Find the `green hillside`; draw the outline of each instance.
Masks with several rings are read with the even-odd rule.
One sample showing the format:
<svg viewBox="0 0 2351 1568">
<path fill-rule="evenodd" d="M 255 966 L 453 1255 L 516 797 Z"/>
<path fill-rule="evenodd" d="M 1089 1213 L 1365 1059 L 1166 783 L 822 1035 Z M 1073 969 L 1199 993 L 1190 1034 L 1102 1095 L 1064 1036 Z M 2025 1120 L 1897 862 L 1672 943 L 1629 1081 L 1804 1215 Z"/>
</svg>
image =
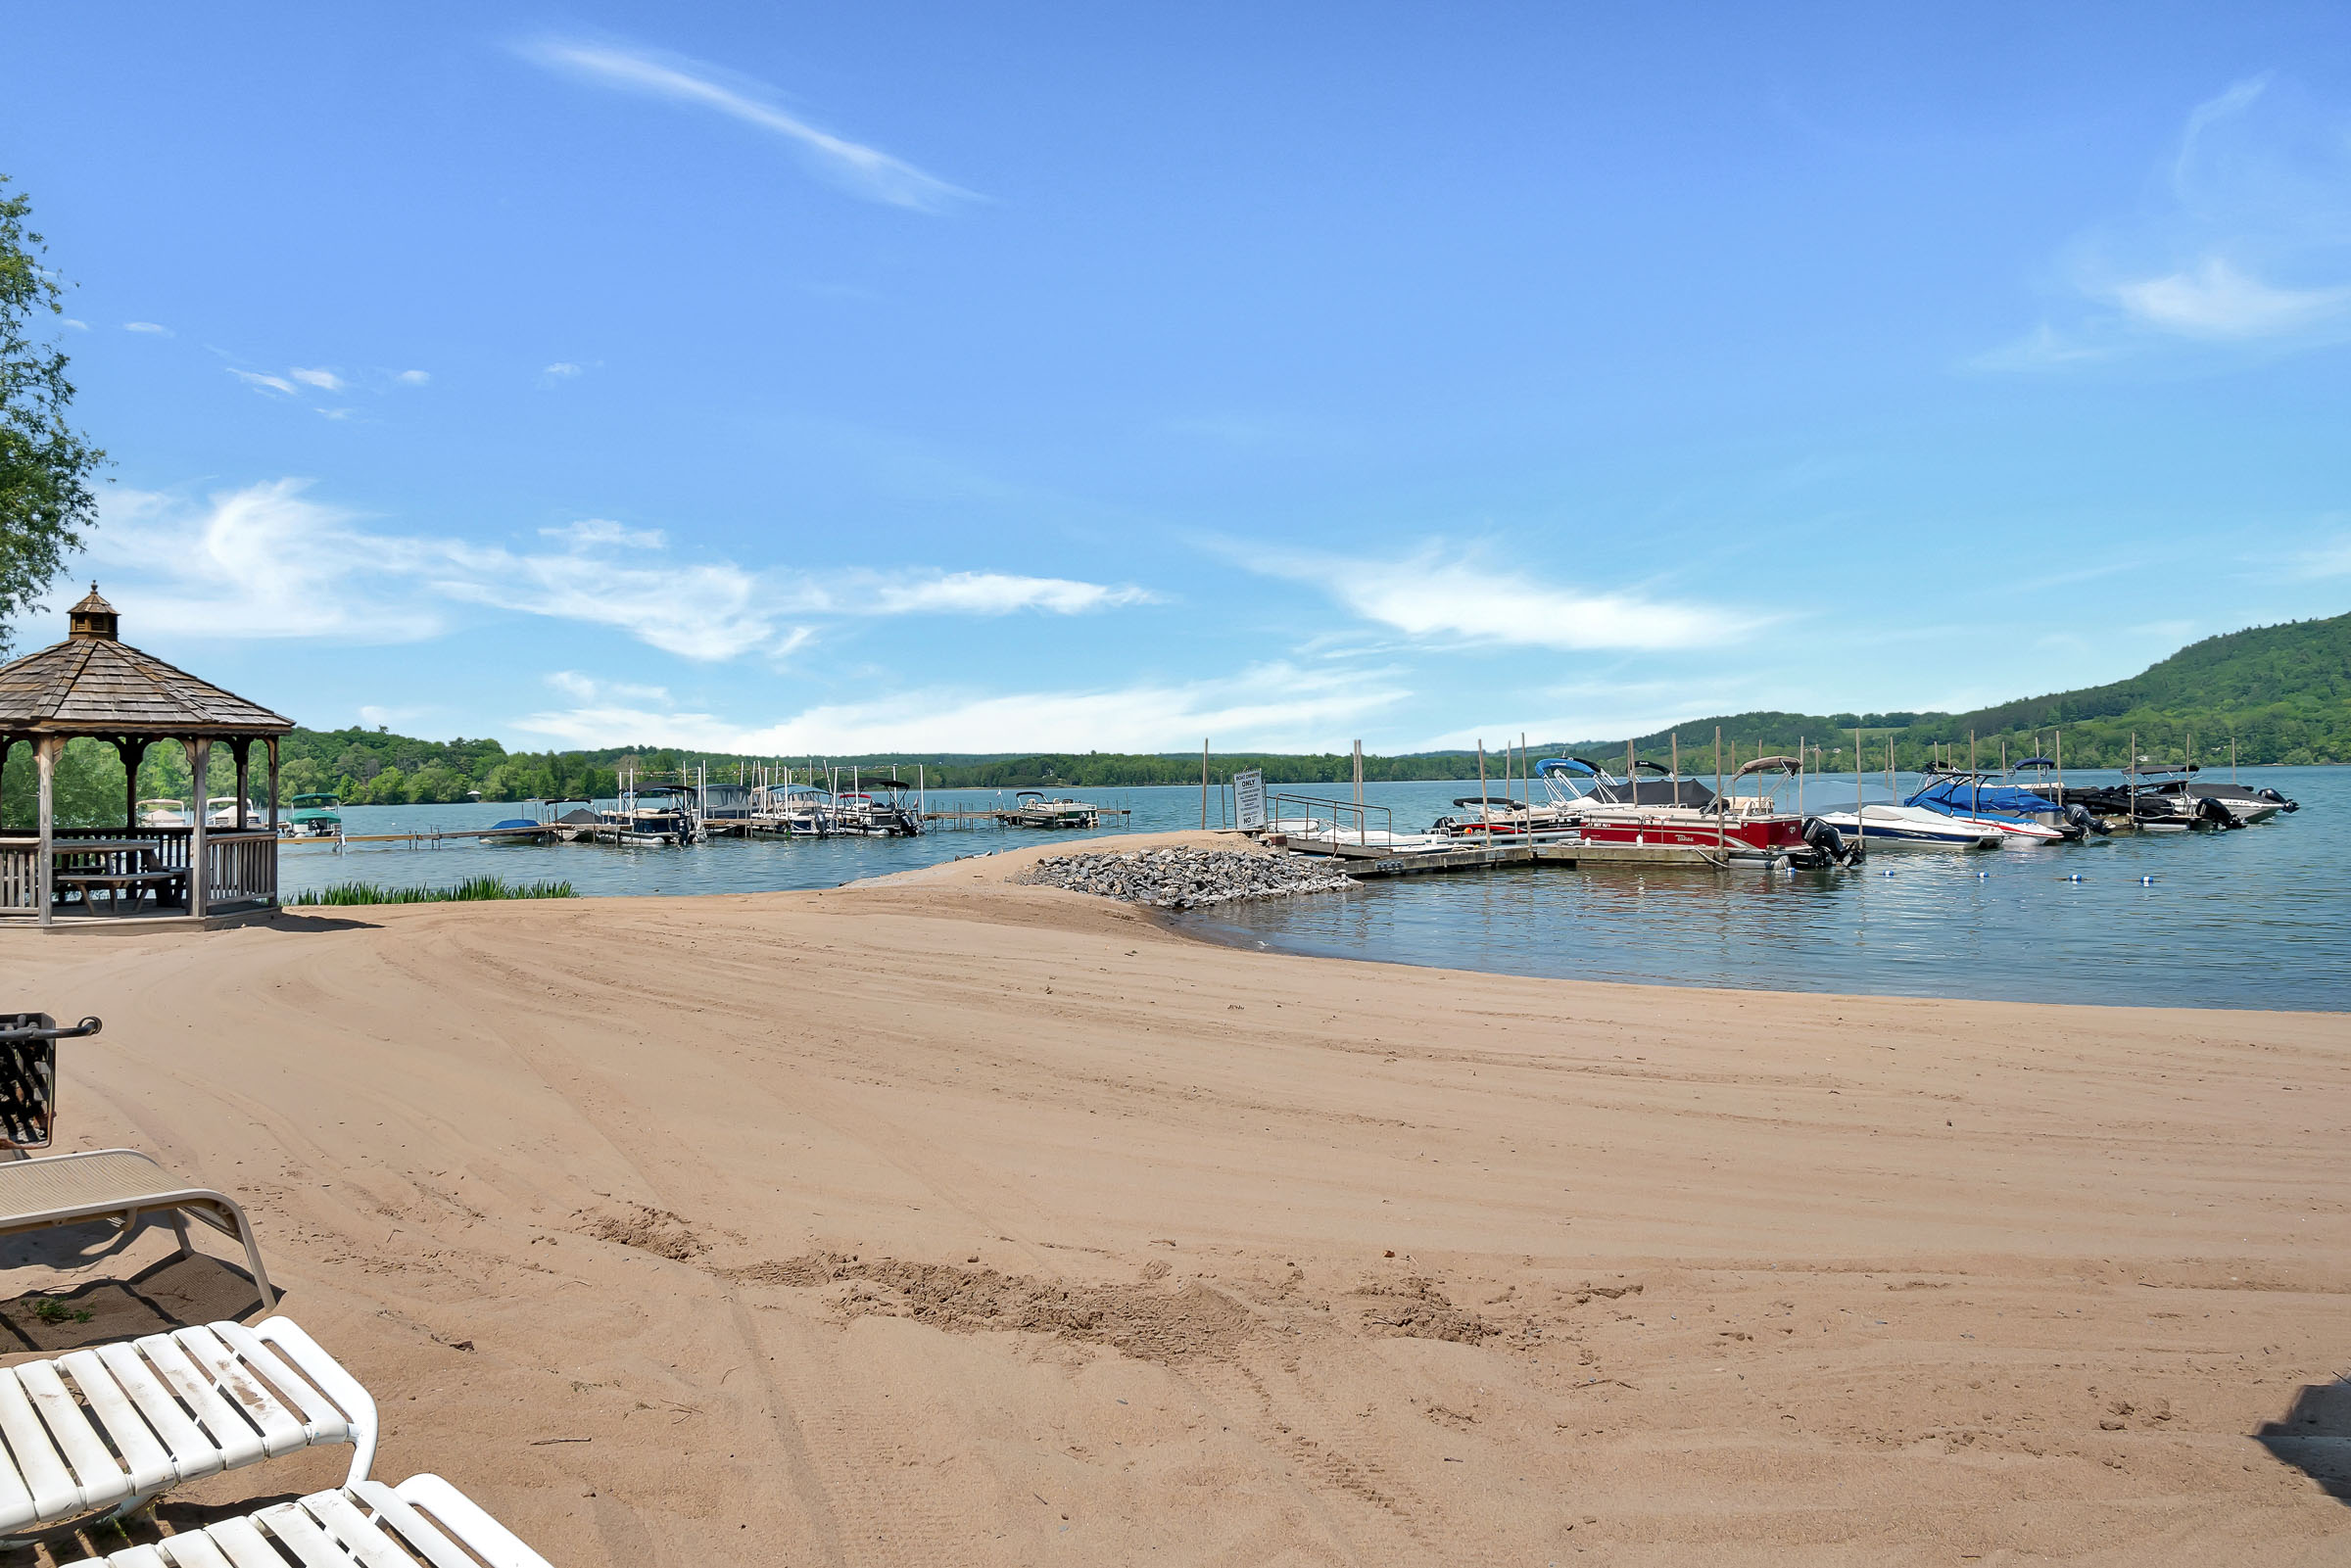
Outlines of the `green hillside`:
<svg viewBox="0 0 2351 1568">
<path fill-rule="evenodd" d="M 1971 733 L 1982 763 L 1996 763 L 2004 741 L 2012 759 L 2054 748 L 2059 731 L 2068 766 L 2122 767 L 2135 734 L 2141 757 L 2177 763 L 2192 740 L 2199 763 L 2227 763 L 2232 736 L 2240 764 L 2351 762 L 2351 614 L 2226 634 L 2196 642 L 2124 682 L 2016 700 L 1961 714 L 1922 713 L 1804 715 L 1751 713 L 1700 720 L 1637 739 L 1640 755 L 1662 759 L 1672 736 L 1706 747 L 1709 766 L 1714 726 L 1749 758 L 1766 751 L 1793 751 L 1799 736 L 1833 754 L 1829 766 L 1849 768 L 1853 729 L 1861 726 L 1870 766 L 1883 768 L 1890 743 L 1901 768 L 1918 767 L 1936 751 L 1964 762 Z M 1621 756 L 1625 742 L 1620 739 L 1574 743 L 1596 757 Z"/>
<path fill-rule="evenodd" d="M 2351 762 L 2351 614 L 2232 633 L 2196 642 L 2125 682 L 2012 701 L 1968 713 L 1802 714 L 1754 712 L 1695 720 L 1632 741 L 1641 757 L 1664 763 L 1678 736 L 1684 767 L 1710 772 L 1717 726 L 1723 735 L 1726 766 L 1766 753 L 1793 753 L 1800 736 L 1824 769 L 1850 770 L 1854 728 L 1863 730 L 1867 766 L 1885 768 L 1889 745 L 1903 769 L 1919 768 L 1936 752 L 1964 762 L 1971 731 L 1985 765 L 2052 748 L 2061 730 L 2064 761 L 2071 767 L 2122 767 L 2135 733 L 2140 756 L 2177 763 L 2192 737 L 2199 761 L 2226 764 L 2233 736 L 2240 764 Z M 356 728 L 329 732 L 298 730 L 281 746 L 281 794 L 332 790 L 354 804 L 393 804 L 609 795 L 622 766 L 654 771 L 707 763 L 713 781 L 735 779 L 741 757 L 648 747 L 563 752 L 510 752 L 492 738 L 435 741 Z M 1197 783 L 1198 754 L 904 754 L 817 759 L 913 780 L 918 766 L 931 786 L 1080 788 Z M 124 788 L 120 761 L 104 742 L 76 740 L 69 749 L 59 781 L 60 818 L 69 825 L 120 821 Z M 1351 757 L 1333 754 L 1216 754 L 1216 777 L 1257 766 L 1275 784 L 1341 784 L 1351 778 Z M 1443 751 L 1365 759 L 1371 781 L 1459 779 L 1476 774 L 1473 753 Z M 27 826 L 34 818 L 30 747 L 18 746 L 0 780 L 0 822 Z M 159 745 L 142 769 L 141 793 L 184 797 L 190 792 L 184 754 Z M 1619 737 L 1542 742 L 1533 755 L 1581 754 L 1599 760 L 1620 759 L 1628 742 Z M 232 788 L 224 758 L 216 758 L 213 793 Z M 803 779 L 808 759 L 789 759 Z"/>
</svg>

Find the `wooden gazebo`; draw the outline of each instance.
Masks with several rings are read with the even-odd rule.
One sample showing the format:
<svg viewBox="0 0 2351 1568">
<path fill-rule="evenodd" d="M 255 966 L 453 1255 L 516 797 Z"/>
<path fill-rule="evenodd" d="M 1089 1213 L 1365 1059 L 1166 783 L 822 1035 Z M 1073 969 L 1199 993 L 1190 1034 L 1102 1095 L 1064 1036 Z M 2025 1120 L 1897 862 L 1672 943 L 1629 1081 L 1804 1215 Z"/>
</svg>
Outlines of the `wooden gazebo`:
<svg viewBox="0 0 2351 1568">
<path fill-rule="evenodd" d="M 38 777 L 38 825 L 0 823 L 0 923 L 45 925 L 104 924 L 130 917 L 201 924 L 266 911 L 277 904 L 278 743 L 292 722 L 119 641 L 117 613 L 92 585 L 90 594 L 71 609 L 68 640 L 0 667 L 0 769 L 20 742 L 32 746 Z M 68 739 L 92 736 L 114 744 L 125 767 L 122 826 L 60 828 L 53 796 L 57 765 Z M 178 741 L 188 750 L 193 796 L 184 822 L 141 821 L 139 776 L 142 757 L 158 741 Z M 224 826 L 207 823 L 211 753 L 215 741 L 225 742 L 235 762 L 235 803 Z M 268 802 L 266 824 L 248 824 L 251 747 L 258 738 L 265 747 Z"/>
</svg>

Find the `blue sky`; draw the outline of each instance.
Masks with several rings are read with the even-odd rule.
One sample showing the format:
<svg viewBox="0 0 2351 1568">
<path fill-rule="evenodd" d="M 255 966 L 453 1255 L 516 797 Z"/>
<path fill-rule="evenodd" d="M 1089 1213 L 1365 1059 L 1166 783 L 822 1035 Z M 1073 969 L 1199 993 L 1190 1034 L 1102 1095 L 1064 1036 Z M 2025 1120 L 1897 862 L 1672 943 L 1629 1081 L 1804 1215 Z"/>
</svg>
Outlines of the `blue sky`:
<svg viewBox="0 0 2351 1568">
<path fill-rule="evenodd" d="M 0 151 L 66 278 L 80 419 L 117 460 L 87 558 L 136 642 L 317 727 L 365 722 L 534 747 L 651 741 L 782 754 L 888 750 L 1426 747 L 1507 736 L 1602 736 L 1719 710 L 1957 707 L 2126 675 L 2197 636 L 2351 606 L 2351 12 L 2339 7 L 1805 8 L 706 7 L 696 10 L 56 8 L 18 16 L 0 76 Z"/>
</svg>

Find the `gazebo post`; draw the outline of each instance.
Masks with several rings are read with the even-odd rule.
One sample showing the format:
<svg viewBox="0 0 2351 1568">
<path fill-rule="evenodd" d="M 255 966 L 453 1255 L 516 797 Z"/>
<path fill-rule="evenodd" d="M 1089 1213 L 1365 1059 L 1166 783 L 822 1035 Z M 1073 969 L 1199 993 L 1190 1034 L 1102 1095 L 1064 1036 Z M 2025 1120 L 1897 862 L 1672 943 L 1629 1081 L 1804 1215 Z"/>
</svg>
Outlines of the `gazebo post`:
<svg viewBox="0 0 2351 1568">
<path fill-rule="evenodd" d="M 38 907 L 37 918 L 39 926 L 46 927 L 53 923 L 54 878 L 53 850 L 55 824 L 53 785 L 56 755 L 63 741 L 43 735 L 35 739 L 38 802 L 38 850 L 35 870 Z"/>
<path fill-rule="evenodd" d="M 244 818 L 249 797 L 249 772 L 250 738 L 239 737 L 228 740 L 234 762 L 236 783 L 236 803 L 233 814 L 232 831 L 241 832 L 245 830 Z"/>
<path fill-rule="evenodd" d="M 190 754 L 193 801 L 188 890 L 189 915 L 201 919 L 206 913 L 209 901 L 208 832 L 208 799 L 211 739 L 200 736 L 187 742 Z"/>
<path fill-rule="evenodd" d="M 273 736 L 264 739 L 266 754 L 268 784 L 268 830 L 274 836 L 279 827 L 279 739 Z"/>
<path fill-rule="evenodd" d="M 149 742 L 130 736 L 120 736 L 113 741 L 125 769 L 125 831 L 135 831 L 139 826 L 137 808 L 140 766 Z"/>
</svg>

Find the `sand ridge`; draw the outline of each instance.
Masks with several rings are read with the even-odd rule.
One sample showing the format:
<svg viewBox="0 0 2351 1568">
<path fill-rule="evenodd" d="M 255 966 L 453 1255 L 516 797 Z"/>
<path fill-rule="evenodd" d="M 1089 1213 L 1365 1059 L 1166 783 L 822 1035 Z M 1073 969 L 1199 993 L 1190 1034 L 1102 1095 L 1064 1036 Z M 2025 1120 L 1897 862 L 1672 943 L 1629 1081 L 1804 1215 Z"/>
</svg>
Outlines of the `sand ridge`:
<svg viewBox="0 0 2351 1568">
<path fill-rule="evenodd" d="M 392 908 L 204 935 L 88 940 L 0 933 L 0 956 L 28 1005 L 106 1017 L 107 1034 L 66 1057 L 61 1147 L 132 1144 L 247 1201 L 291 1312 L 369 1382 L 387 1416 L 380 1475 L 441 1470 L 562 1563 L 1606 1562 L 2343 1561 L 2351 1510 L 2249 1435 L 2344 1370 L 2351 1058 L 2341 1018 L 1687 991 L 1465 974 L 1210 948 L 1082 894 L 1006 885 L 1016 855 L 824 893 Z M 192 1488 L 199 1501 L 253 1497 L 250 1471 Z"/>
</svg>

